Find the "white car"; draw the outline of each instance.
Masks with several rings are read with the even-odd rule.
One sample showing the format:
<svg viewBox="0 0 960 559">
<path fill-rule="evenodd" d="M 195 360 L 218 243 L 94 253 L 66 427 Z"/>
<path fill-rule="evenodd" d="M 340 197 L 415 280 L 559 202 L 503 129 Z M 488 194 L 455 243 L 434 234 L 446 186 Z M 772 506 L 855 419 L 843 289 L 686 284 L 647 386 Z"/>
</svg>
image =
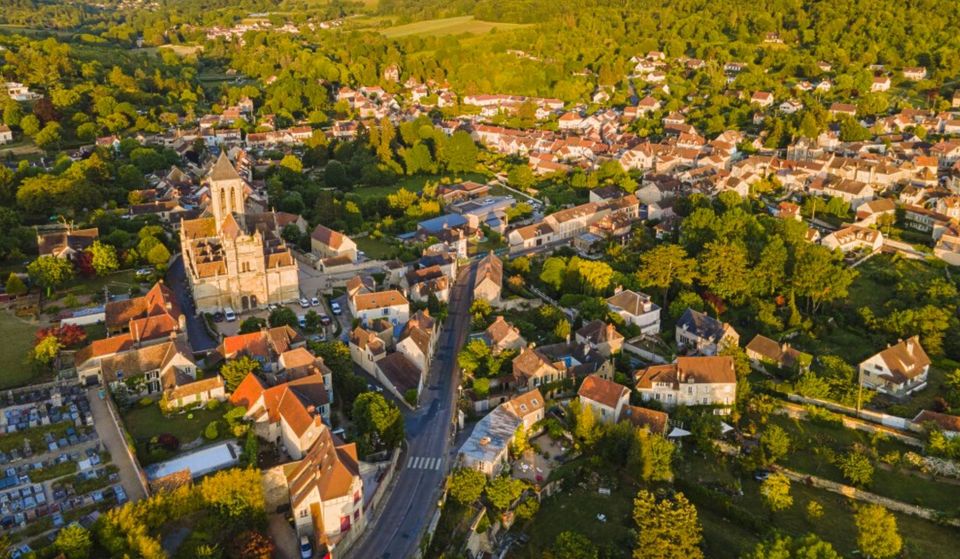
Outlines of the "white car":
<svg viewBox="0 0 960 559">
<path fill-rule="evenodd" d="M 301 559 L 313 559 L 313 551 L 308 536 L 301 536 L 299 545 L 300 555 Z"/>
<path fill-rule="evenodd" d="M 237 316 L 233 309 L 228 307 L 224 311 L 224 317 L 227 322 L 232 322 L 236 320 Z"/>
<path fill-rule="evenodd" d="M 307 308 L 311 305 L 308 299 L 304 297 L 300 297 L 299 302 L 300 306 L 303 308 Z"/>
<path fill-rule="evenodd" d="M 317 297 L 312 297 L 310 300 L 310 305 L 313 306 L 317 306 L 319 305 L 319 301 Z"/>
<path fill-rule="evenodd" d="M 336 302 L 332 302 L 331 305 L 331 312 L 335 315 L 340 315 L 342 312 L 341 306 Z"/>
<path fill-rule="evenodd" d="M 306 326 L 306 319 L 304 315 L 300 315 L 299 317 L 298 315 L 298 323 L 301 328 L 305 328 Z"/>
</svg>

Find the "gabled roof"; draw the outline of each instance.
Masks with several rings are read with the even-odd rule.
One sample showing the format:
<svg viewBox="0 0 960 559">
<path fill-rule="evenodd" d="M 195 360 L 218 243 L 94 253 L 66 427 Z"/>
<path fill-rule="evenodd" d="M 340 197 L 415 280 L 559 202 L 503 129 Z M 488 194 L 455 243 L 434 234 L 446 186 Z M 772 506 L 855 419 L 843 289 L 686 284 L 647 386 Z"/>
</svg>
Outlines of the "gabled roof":
<svg viewBox="0 0 960 559">
<path fill-rule="evenodd" d="M 396 290 L 390 290 L 381 292 L 369 293 L 359 293 L 354 298 L 355 308 L 360 311 L 395 306 L 405 305 L 409 304 L 403 294 Z"/>
<path fill-rule="evenodd" d="M 932 422 L 939 428 L 946 432 L 960 432 L 960 417 L 953 415 L 945 414 L 929 410 L 923 410 L 915 416 L 912 421 L 914 424 L 921 425 L 925 423 Z"/>
<path fill-rule="evenodd" d="M 510 336 L 519 336 L 520 332 L 517 328 L 505 320 L 502 315 L 498 315 L 492 324 L 491 323 L 485 331 L 484 336 L 491 345 L 498 345 Z"/>
<path fill-rule="evenodd" d="M 522 420 L 528 416 L 544 408 L 546 402 L 538 387 L 519 395 L 500 405 L 516 417 Z"/>
<path fill-rule="evenodd" d="M 931 360 L 920 344 L 918 336 L 914 336 L 885 349 L 874 356 L 880 358 L 885 364 L 892 376 L 892 380 L 899 384 L 914 378 L 923 373 L 924 369 L 931 364 Z"/>
<path fill-rule="evenodd" d="M 676 327 L 687 331 L 699 338 L 707 340 L 713 343 L 719 343 L 723 338 L 726 332 L 727 325 L 724 323 L 692 308 L 688 308 L 678 321 Z"/>
<path fill-rule="evenodd" d="M 576 331 L 576 335 L 585 339 L 592 343 L 598 344 L 607 343 L 624 339 L 623 335 L 619 333 L 614 325 L 598 319 L 588 323 Z"/>
<path fill-rule="evenodd" d="M 292 506 L 297 507 L 316 489 L 322 501 L 348 496 L 355 479 L 359 477 L 359 467 L 355 443 L 345 444 L 335 439 L 327 428 L 322 428 L 320 436 L 307 453 L 304 459 L 294 465 L 286 474 Z"/>
<path fill-rule="evenodd" d="M 736 375 L 732 358 L 728 356 L 712 356 L 708 357 L 679 357 L 675 363 L 648 367 L 636 372 L 637 389 L 651 389 L 654 383 L 667 383 L 672 384 L 674 389 L 678 389 L 680 384 L 736 384 Z"/>
<path fill-rule="evenodd" d="M 311 234 L 311 238 L 328 246 L 334 250 L 340 249 L 346 237 L 341 233 L 326 227 L 322 225 L 318 224 Z"/>
<path fill-rule="evenodd" d="M 625 396 L 629 396 L 629 389 L 622 385 L 595 375 L 590 375 L 585 378 L 578 391 L 578 396 L 591 400 L 610 408 L 616 408 L 618 402 Z"/>
<path fill-rule="evenodd" d="M 210 173 L 209 178 L 213 181 L 219 181 L 242 180 L 242 179 L 227 156 L 225 151 L 221 151 L 221 152 Z"/>
<path fill-rule="evenodd" d="M 186 343 L 178 340 L 151 345 L 127 351 L 105 358 L 101 362 L 101 372 L 104 380 L 108 383 L 118 380 L 120 373 L 125 378 L 135 377 L 151 371 L 163 369 L 178 355 L 193 363 L 192 351 Z"/>
<path fill-rule="evenodd" d="M 400 394 L 404 394 L 407 390 L 419 388 L 421 373 L 418 367 L 403 354 L 399 352 L 394 352 L 377 361 L 377 366 L 383 374 L 397 390 Z"/>
<path fill-rule="evenodd" d="M 484 281 L 488 279 L 498 286 L 502 284 L 503 266 L 502 261 L 492 251 L 478 263 L 475 285 L 478 286 Z"/>
<path fill-rule="evenodd" d="M 628 421 L 637 427 L 648 427 L 651 433 L 656 433 L 661 434 L 665 432 L 669 417 L 667 413 L 638 406 L 628 405 L 623 408 L 619 421 Z"/>
<path fill-rule="evenodd" d="M 651 310 L 656 310 L 657 306 L 651 303 L 650 297 L 646 294 L 629 290 L 624 290 L 607 299 L 608 305 L 618 308 L 634 316 L 639 316 L 649 311 L 644 310 L 647 305 L 650 305 Z"/>
</svg>

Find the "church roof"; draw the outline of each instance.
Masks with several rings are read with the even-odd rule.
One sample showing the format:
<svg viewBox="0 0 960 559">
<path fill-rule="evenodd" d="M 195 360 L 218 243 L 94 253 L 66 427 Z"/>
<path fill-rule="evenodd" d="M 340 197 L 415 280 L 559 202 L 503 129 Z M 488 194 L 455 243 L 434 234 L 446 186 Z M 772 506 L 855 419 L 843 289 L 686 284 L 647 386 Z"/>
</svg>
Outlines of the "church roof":
<svg viewBox="0 0 960 559">
<path fill-rule="evenodd" d="M 210 179 L 213 181 L 219 181 L 242 180 L 235 168 L 228 158 L 225 151 L 221 151 L 220 155 L 213 167 L 210 174 Z"/>
</svg>

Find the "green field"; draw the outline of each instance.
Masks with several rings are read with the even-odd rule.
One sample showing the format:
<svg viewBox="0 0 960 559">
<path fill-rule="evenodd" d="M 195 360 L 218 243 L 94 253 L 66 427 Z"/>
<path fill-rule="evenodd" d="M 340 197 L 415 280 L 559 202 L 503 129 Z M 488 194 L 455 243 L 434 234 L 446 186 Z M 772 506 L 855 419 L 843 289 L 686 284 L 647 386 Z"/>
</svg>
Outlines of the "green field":
<svg viewBox="0 0 960 559">
<path fill-rule="evenodd" d="M 363 251 L 369 258 L 376 259 L 391 259 L 396 257 L 400 251 L 399 245 L 392 244 L 382 239 L 375 239 L 368 237 L 359 237 L 354 239 L 357 245 L 359 250 Z"/>
<path fill-rule="evenodd" d="M 472 16 L 457 17 L 428 20 L 390 27 L 380 30 L 382 34 L 390 38 L 395 38 L 421 34 L 438 36 L 443 35 L 468 34 L 479 34 L 486 33 L 493 29 L 504 30 L 526 27 L 525 24 L 502 23 L 477 20 Z"/>
<path fill-rule="evenodd" d="M 486 182 L 486 177 L 479 173 L 466 173 L 452 176 L 446 175 L 418 175 L 401 178 L 393 184 L 388 186 L 365 186 L 356 188 L 349 193 L 364 199 L 383 197 L 396 192 L 402 188 L 415 193 L 421 192 L 424 188 L 427 182 L 439 182 L 444 176 L 455 182 L 469 181 L 482 182 Z"/>
<path fill-rule="evenodd" d="M 33 369 L 26 361 L 27 353 L 31 350 L 36 326 L 15 316 L 11 312 L 3 311 L 0 315 L 0 339 L 5 340 L 0 349 L 0 360 L 4 365 L 0 377 L 0 389 L 12 388 L 25 385 L 37 380 Z"/>
</svg>

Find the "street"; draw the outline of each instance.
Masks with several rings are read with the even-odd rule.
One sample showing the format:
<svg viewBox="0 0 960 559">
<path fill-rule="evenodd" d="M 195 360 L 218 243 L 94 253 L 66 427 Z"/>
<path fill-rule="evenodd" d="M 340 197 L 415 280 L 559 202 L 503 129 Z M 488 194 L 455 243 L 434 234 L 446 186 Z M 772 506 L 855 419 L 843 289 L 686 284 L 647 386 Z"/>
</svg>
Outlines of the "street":
<svg viewBox="0 0 960 559">
<path fill-rule="evenodd" d="M 203 318 L 195 314 L 193 302 L 188 295 L 189 289 L 186 284 L 184 264 L 182 255 L 177 255 L 168 269 L 165 280 L 167 285 L 176 295 L 178 303 L 186 318 L 188 338 L 193 350 L 198 353 L 206 352 L 215 348 L 219 344 L 209 334 L 203 322 Z"/>
<path fill-rule="evenodd" d="M 450 466 L 451 431 L 459 383 L 459 369 L 456 364 L 456 353 L 463 344 L 469 331 L 470 319 L 469 312 L 476 269 L 474 262 L 460 270 L 457 281 L 452 289 L 447 316 L 421 401 L 421 406 L 415 411 L 407 413 L 405 420 L 407 446 L 392 490 L 379 512 L 370 517 L 364 535 L 344 556 L 353 559 L 366 559 L 370 558 L 397 559 L 412 557 L 417 549 L 420 537 L 430 521 L 437 506 L 446 472 Z"/>
</svg>

